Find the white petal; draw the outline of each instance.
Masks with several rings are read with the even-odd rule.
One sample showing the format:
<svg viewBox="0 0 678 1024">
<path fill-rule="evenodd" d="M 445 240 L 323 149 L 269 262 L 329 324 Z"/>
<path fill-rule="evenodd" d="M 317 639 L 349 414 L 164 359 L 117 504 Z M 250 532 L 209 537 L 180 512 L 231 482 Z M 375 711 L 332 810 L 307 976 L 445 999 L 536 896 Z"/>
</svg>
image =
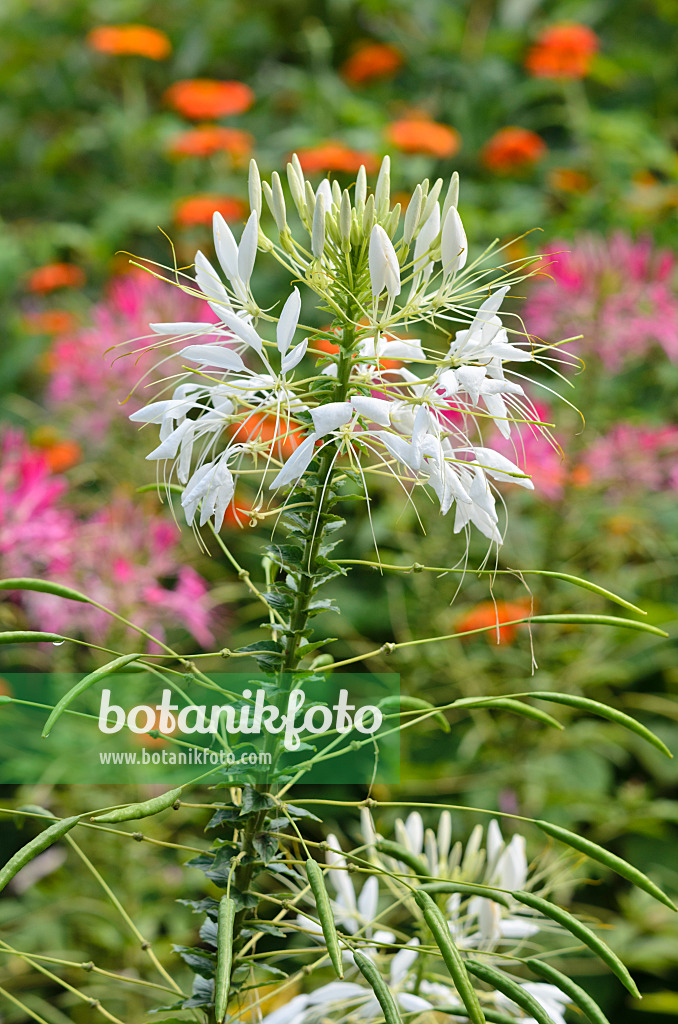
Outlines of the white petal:
<svg viewBox="0 0 678 1024">
<path fill-rule="evenodd" d="M 391 984 L 395 986 L 399 982 L 403 980 L 417 959 L 419 954 L 418 946 L 419 940 L 415 938 L 408 943 L 409 948 L 399 950 L 392 959 L 390 970 L 390 978 Z"/>
<path fill-rule="evenodd" d="M 305 339 L 283 356 L 281 363 L 281 371 L 284 375 L 296 367 L 303 358 L 306 352 L 308 345 L 308 339 Z"/>
<path fill-rule="evenodd" d="M 243 283 L 248 286 L 254 266 L 258 243 L 258 218 L 255 210 L 250 215 L 241 237 L 238 253 L 238 274 Z"/>
<path fill-rule="evenodd" d="M 478 447 L 473 450 L 476 458 L 487 474 L 495 479 L 515 483 L 528 489 L 534 489 L 534 485 L 531 479 L 517 466 L 504 456 L 492 449 Z"/>
<path fill-rule="evenodd" d="M 231 349 L 215 345 L 194 345 L 181 350 L 179 354 L 190 361 L 203 365 L 208 365 L 239 372 L 245 369 L 245 365 L 238 353 Z"/>
<path fill-rule="evenodd" d="M 441 236 L 441 259 L 444 277 L 449 277 L 463 268 L 466 262 L 468 250 L 468 244 L 462 222 L 456 207 L 452 206 L 448 211 L 443 226 Z"/>
<path fill-rule="evenodd" d="M 437 201 L 432 212 L 426 221 L 418 235 L 415 246 L 414 259 L 414 268 L 415 274 L 423 270 L 425 278 L 429 277 L 433 264 L 425 258 L 428 251 L 438 235 L 440 231 L 440 208 Z"/>
<path fill-rule="evenodd" d="M 422 852 L 423 846 L 424 827 L 422 818 L 418 811 L 413 811 L 406 820 L 405 827 L 409 842 L 409 847 L 414 854 L 418 855 Z"/>
<path fill-rule="evenodd" d="M 375 875 L 370 875 L 366 881 L 358 897 L 357 903 L 359 912 L 363 920 L 370 923 L 373 921 L 376 915 L 378 904 L 378 881 Z"/>
<path fill-rule="evenodd" d="M 176 428 L 159 446 L 146 456 L 146 460 L 164 460 L 174 458 L 179 450 L 180 445 L 188 432 L 194 430 L 195 424 L 193 420 L 186 420 Z"/>
<path fill-rule="evenodd" d="M 269 1014 L 263 1017 L 261 1024 L 291 1024 L 297 1017 L 301 1018 L 302 1012 L 309 1004 L 309 995 L 297 995 L 282 1006 L 277 1008 Z"/>
<path fill-rule="evenodd" d="M 411 993 L 404 992 L 396 994 L 396 998 L 401 1007 L 408 1012 L 416 1012 L 433 1008 L 430 1002 L 421 997 Z"/>
<path fill-rule="evenodd" d="M 384 426 L 390 426 L 390 414 L 391 402 L 387 400 L 374 398 L 367 396 L 356 396 L 350 401 L 356 412 L 374 422 Z"/>
<path fill-rule="evenodd" d="M 174 404 L 174 400 L 167 400 L 152 403 L 129 415 L 129 419 L 134 422 L 149 423 L 153 423 L 157 424 L 161 423 L 167 411 L 171 409 Z"/>
<path fill-rule="evenodd" d="M 196 281 L 200 289 L 207 298 L 214 300 L 225 308 L 230 309 L 231 305 L 228 294 L 216 271 L 201 251 L 197 251 L 195 258 Z M 221 317 L 221 306 L 217 314 Z"/>
<path fill-rule="evenodd" d="M 426 357 L 422 349 L 421 343 L 421 339 L 401 339 L 388 337 L 380 339 L 378 350 L 378 356 L 390 359 L 403 359 L 424 361 Z"/>
<path fill-rule="evenodd" d="M 281 312 L 280 318 L 277 327 L 277 346 L 281 354 L 285 354 L 290 346 L 293 336 L 296 331 L 301 308 L 301 300 L 299 290 L 295 287 L 293 291 L 287 300 Z"/>
<path fill-rule="evenodd" d="M 173 323 L 153 323 L 149 324 L 150 328 L 156 333 L 162 335 L 175 336 L 186 335 L 219 334 L 221 332 L 217 326 L 212 324 L 201 322 L 175 322 Z"/>
<path fill-rule="evenodd" d="M 215 249 L 219 262 L 227 277 L 232 281 L 238 277 L 238 247 L 230 228 L 221 214 L 217 211 L 213 216 L 213 230 Z"/>
<path fill-rule="evenodd" d="M 269 486 L 271 490 L 276 490 L 300 478 L 303 474 L 314 457 L 314 446 L 318 434 L 312 433 L 303 441 L 286 462 L 278 474 Z"/>
<path fill-rule="evenodd" d="M 504 298 L 510 289 L 510 286 L 502 286 L 495 291 L 482 303 L 477 312 L 475 319 L 480 322 L 486 322 L 497 313 L 500 308 Z"/>
<path fill-rule="evenodd" d="M 335 402 L 324 404 L 311 411 L 314 427 L 317 435 L 321 437 L 343 425 L 349 422 L 353 414 L 353 410 L 351 402 Z"/>
<path fill-rule="evenodd" d="M 393 244 L 384 229 L 378 224 L 373 227 L 370 237 L 369 250 L 369 269 L 373 296 L 377 298 L 386 290 L 391 301 L 400 293 L 400 268 Z"/>
<path fill-rule="evenodd" d="M 228 311 L 223 315 L 223 320 L 238 338 L 254 349 L 260 356 L 263 352 L 263 342 L 252 326 L 232 311 Z"/>
<path fill-rule="evenodd" d="M 356 909 L 356 901 L 355 892 L 352 881 L 346 870 L 346 861 L 336 836 L 328 833 L 327 840 L 329 848 L 326 853 L 326 861 L 330 867 L 329 874 L 336 890 L 343 899 L 344 906 L 353 911 Z M 333 864 L 337 869 L 332 869 Z"/>
</svg>

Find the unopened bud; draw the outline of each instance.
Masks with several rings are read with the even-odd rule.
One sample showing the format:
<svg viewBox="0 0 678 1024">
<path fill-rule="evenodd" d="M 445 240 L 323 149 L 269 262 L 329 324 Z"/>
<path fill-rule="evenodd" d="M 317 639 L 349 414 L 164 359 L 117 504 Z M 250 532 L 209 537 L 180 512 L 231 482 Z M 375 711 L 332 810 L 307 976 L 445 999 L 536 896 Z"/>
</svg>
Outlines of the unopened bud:
<svg viewBox="0 0 678 1024">
<path fill-rule="evenodd" d="M 406 210 L 403 229 L 403 241 L 408 247 L 411 243 L 418 225 L 422 208 L 422 192 L 421 185 L 417 184 Z"/>
<path fill-rule="evenodd" d="M 350 198 L 348 191 L 344 190 L 341 198 L 340 209 L 339 224 L 342 247 L 346 253 L 351 249 L 351 236 L 352 214 Z"/>
<path fill-rule="evenodd" d="M 439 177 L 436 181 L 426 199 L 420 220 L 425 223 L 431 214 L 434 206 L 437 202 L 443 185 L 443 179 Z"/>
<path fill-rule="evenodd" d="M 258 166 L 255 160 L 251 159 L 249 166 L 248 191 L 249 197 L 249 202 L 251 210 L 257 213 L 258 218 L 261 218 L 262 202 L 261 180 Z"/>
<path fill-rule="evenodd" d="M 305 201 L 304 194 L 303 177 L 300 179 L 292 163 L 287 163 L 287 176 L 289 188 L 292 198 L 300 217 L 303 219 L 305 215 Z"/>
<path fill-rule="evenodd" d="M 449 210 L 453 205 L 456 209 L 458 205 L 459 191 L 459 177 L 458 172 L 455 171 L 452 176 L 450 182 L 443 206 L 442 217 L 443 223 Z"/>
<path fill-rule="evenodd" d="M 390 158 L 387 154 L 383 159 L 378 176 L 375 191 L 375 204 L 377 216 L 380 220 L 386 216 L 389 210 L 390 202 Z"/>
<path fill-rule="evenodd" d="M 282 233 L 287 226 L 285 201 L 279 174 L 274 171 L 272 175 L 272 212 L 279 232 Z"/>
<path fill-rule="evenodd" d="M 355 206 L 362 214 L 367 195 L 367 182 L 366 173 L 364 165 L 361 165 L 357 175 L 355 189 Z"/>
<path fill-rule="evenodd" d="M 321 191 L 317 196 L 314 213 L 312 228 L 312 252 L 315 257 L 319 259 L 322 257 L 325 245 L 325 196 Z"/>
<path fill-rule="evenodd" d="M 374 196 L 371 194 L 366 201 L 362 221 L 362 226 L 364 234 L 369 235 L 375 222 L 375 203 Z"/>
</svg>

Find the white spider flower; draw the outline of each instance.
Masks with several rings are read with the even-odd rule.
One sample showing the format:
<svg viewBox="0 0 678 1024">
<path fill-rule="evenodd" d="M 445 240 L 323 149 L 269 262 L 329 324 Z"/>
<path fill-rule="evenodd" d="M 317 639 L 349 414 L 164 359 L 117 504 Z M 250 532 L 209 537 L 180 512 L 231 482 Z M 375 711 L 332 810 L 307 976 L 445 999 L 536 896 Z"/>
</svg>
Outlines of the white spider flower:
<svg viewBox="0 0 678 1024">
<path fill-rule="evenodd" d="M 238 242 L 219 212 L 214 214 L 214 244 L 219 270 L 200 251 L 195 257 L 195 282 L 183 287 L 204 297 L 218 322 L 153 323 L 157 349 L 176 342 L 188 376 L 169 395 L 132 414 L 136 422 L 160 425 L 159 443 L 147 458 L 172 464 L 169 475 L 187 488 L 181 502 L 188 522 L 221 526 L 225 505 L 233 500 L 241 473 L 255 474 L 260 503 L 264 494 L 296 487 L 330 448 L 332 465 L 344 457 L 367 485 L 368 473 L 392 474 L 410 502 L 414 487 L 426 487 L 436 496 L 441 514 L 453 513 L 453 532 L 469 534 L 471 525 L 496 545 L 503 540 L 494 488 L 501 482 L 532 488 L 531 479 L 482 436 L 488 422 L 508 438 L 515 423 L 539 424 L 537 415 L 510 366 L 536 360 L 527 338 L 510 337 L 499 310 L 514 278 L 506 270 L 488 284 L 487 272 L 466 268 L 468 244 L 457 206 L 458 182 L 453 178 L 440 213 L 441 180 L 417 186 L 399 238 L 399 209 L 389 210 L 389 161 L 383 163 L 375 195 L 368 195 L 365 171 L 359 172 L 353 197 L 327 178 L 314 190 L 294 159 L 287 170 L 294 204 L 311 244 L 296 243 L 279 177 L 262 184 L 255 163 L 250 168 L 251 214 Z M 258 248 L 270 252 L 337 314 L 340 354 L 324 358 L 315 373 L 305 360 L 309 339 L 294 342 L 301 316 L 301 293 L 295 287 L 277 314 L 262 311 L 252 293 L 252 276 Z M 266 236 L 260 223 L 262 193 L 275 217 L 280 244 Z M 398 336 L 397 329 L 421 321 L 433 340 Z M 259 426 L 264 418 L 273 426 L 274 439 L 265 444 Z M 451 339 L 445 321 L 467 322 Z M 402 299 L 401 277 L 412 282 L 408 298 Z M 445 331 L 444 344 L 436 343 L 435 331 Z"/>
</svg>

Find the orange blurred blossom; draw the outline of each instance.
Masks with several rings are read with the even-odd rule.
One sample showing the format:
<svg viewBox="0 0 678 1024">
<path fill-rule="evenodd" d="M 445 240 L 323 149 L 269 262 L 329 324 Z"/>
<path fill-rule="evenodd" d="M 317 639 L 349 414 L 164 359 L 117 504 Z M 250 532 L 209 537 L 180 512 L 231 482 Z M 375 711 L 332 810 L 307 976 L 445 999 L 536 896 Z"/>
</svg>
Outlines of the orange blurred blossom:
<svg viewBox="0 0 678 1024">
<path fill-rule="evenodd" d="M 478 604 L 465 613 L 456 623 L 455 627 L 458 632 L 464 632 L 480 629 L 487 629 L 486 635 L 489 642 L 496 642 L 498 632 L 499 643 L 511 644 L 515 638 L 519 624 L 509 625 L 514 620 L 528 616 L 531 612 L 531 601 L 517 601 L 513 602 L 501 601 L 486 601 Z"/>
<path fill-rule="evenodd" d="M 490 138 L 481 151 L 481 161 L 484 166 L 495 173 L 508 174 L 530 168 L 545 156 L 547 148 L 541 137 L 531 130 L 515 126 L 508 126 L 498 131 Z"/>
<path fill-rule="evenodd" d="M 243 159 L 251 153 L 254 141 L 252 136 L 247 132 L 232 128 L 205 124 L 175 135 L 169 140 L 169 153 L 176 157 L 192 156 L 201 157 L 209 157 L 220 152 L 228 153 L 237 159 Z"/>
<path fill-rule="evenodd" d="M 41 266 L 32 271 L 28 278 L 27 285 L 27 290 L 36 293 L 46 293 L 64 287 L 81 287 L 85 281 L 85 275 L 82 269 L 77 265 L 65 262 L 56 262 Z"/>
<path fill-rule="evenodd" d="M 595 32 L 587 26 L 579 23 L 562 23 L 545 29 L 530 49 L 525 60 L 525 68 L 535 77 L 562 79 L 579 79 L 585 77 L 589 72 L 593 58 L 599 49 L 599 39 Z"/>
<path fill-rule="evenodd" d="M 380 163 L 374 154 L 355 150 L 340 142 L 331 141 L 316 147 L 298 150 L 297 154 L 302 168 L 308 174 L 334 172 L 352 174 L 357 172 L 362 164 L 368 173 L 374 173 Z"/>
<path fill-rule="evenodd" d="M 351 56 L 342 65 L 341 72 L 344 78 L 352 84 L 360 84 L 374 80 L 392 76 L 403 65 L 403 56 L 397 48 L 389 44 L 377 42 L 364 42 L 358 46 Z"/>
<path fill-rule="evenodd" d="M 255 99 L 252 89 L 244 83 L 234 80 L 191 79 L 177 81 L 165 91 L 164 99 L 177 112 L 190 119 L 199 120 L 217 118 L 242 113 L 251 107 Z"/>
<path fill-rule="evenodd" d="M 37 333 L 49 335 L 63 334 L 76 329 L 78 321 L 71 311 L 54 308 L 41 311 L 31 311 L 26 313 L 24 318 L 26 326 L 31 330 Z"/>
<path fill-rule="evenodd" d="M 96 52 L 113 55 L 134 55 L 143 56 L 156 61 L 164 59 L 171 53 L 172 47 L 168 36 L 161 30 L 141 24 L 104 25 L 93 29 L 87 36 L 88 45 Z"/>
<path fill-rule="evenodd" d="M 247 211 L 246 203 L 238 198 L 211 194 L 201 194 L 184 198 L 176 204 L 174 216 L 175 222 L 182 227 L 191 227 L 201 225 L 211 225 L 214 212 L 219 211 L 223 216 L 225 220 L 231 222 L 243 220 Z"/>
<path fill-rule="evenodd" d="M 460 135 L 453 127 L 419 116 L 404 117 L 390 124 L 386 130 L 387 139 L 394 147 L 405 153 L 431 155 L 442 159 L 453 156 L 460 147 Z"/>
<path fill-rule="evenodd" d="M 585 172 L 580 171 L 573 168 L 554 168 L 549 172 L 548 181 L 550 186 L 557 191 L 575 194 L 583 194 L 589 191 L 592 186 L 592 181 L 589 175 Z"/>
</svg>

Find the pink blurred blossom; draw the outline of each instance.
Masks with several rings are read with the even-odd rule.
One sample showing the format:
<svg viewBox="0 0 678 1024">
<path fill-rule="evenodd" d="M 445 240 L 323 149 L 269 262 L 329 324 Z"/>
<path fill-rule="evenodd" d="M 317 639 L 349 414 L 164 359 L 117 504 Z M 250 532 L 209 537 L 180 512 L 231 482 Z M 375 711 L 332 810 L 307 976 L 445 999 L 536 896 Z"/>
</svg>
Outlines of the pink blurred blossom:
<svg viewBox="0 0 678 1024">
<path fill-rule="evenodd" d="M 172 523 L 146 511 L 137 501 L 117 496 L 99 512 L 83 520 L 66 506 L 67 483 L 52 473 L 44 454 L 32 448 L 19 430 L 5 429 L 0 438 L 0 577 L 41 577 L 77 589 L 163 639 L 167 629 L 183 629 L 204 647 L 212 643 L 212 611 L 206 582 L 193 568 L 181 564 L 178 547 L 179 533 Z M 100 644 L 123 632 L 126 637 L 134 636 L 127 627 L 120 627 L 112 617 L 87 605 L 36 592 L 6 592 L 6 598 L 19 602 L 31 628 L 78 636 Z"/>
<path fill-rule="evenodd" d="M 104 299 L 93 307 L 90 325 L 71 333 L 62 334 L 55 339 L 46 359 L 48 373 L 47 402 L 52 409 L 58 408 L 61 418 L 67 418 L 73 434 L 86 441 L 102 439 L 114 424 L 127 431 L 135 429 L 129 422 L 128 415 L 148 402 L 148 391 L 144 388 L 180 370 L 180 362 L 175 356 L 165 359 L 172 349 L 150 347 L 162 340 L 156 335 L 140 337 L 135 345 L 129 340 L 138 336 L 140 327 L 151 322 L 205 321 L 205 313 L 202 302 L 173 285 L 157 279 L 150 273 L 138 271 L 113 280 Z M 143 382 L 126 403 L 127 398 L 143 378 Z"/>
<path fill-rule="evenodd" d="M 558 501 L 563 495 L 568 476 L 568 465 L 563 453 L 557 446 L 557 441 L 549 439 L 537 425 L 521 424 L 519 431 L 514 431 L 510 438 L 505 438 L 497 431 L 492 437 L 492 447 L 516 463 L 523 471 L 531 476 L 535 487 L 535 494 L 553 502 Z M 542 423 L 554 423 L 552 409 L 544 402 L 531 402 L 536 419 Z"/>
<path fill-rule="evenodd" d="M 671 425 L 656 427 L 621 423 L 593 442 L 584 455 L 582 463 L 588 470 L 592 481 L 613 493 L 625 494 L 631 491 L 678 491 L 678 427 Z"/>
<path fill-rule="evenodd" d="M 571 344 L 572 352 L 584 355 L 590 353 L 599 357 L 608 369 L 617 370 L 628 361 L 640 358 L 655 345 L 660 345 L 671 360 L 678 361 L 678 295 L 674 278 L 676 259 L 668 250 L 655 250 L 649 237 L 637 241 L 618 231 L 607 240 L 590 235 L 581 236 L 573 242 L 557 241 L 545 251 L 549 265 L 545 276 L 536 279 L 523 314 L 529 331 L 538 337 L 556 340 L 583 334 L 583 340 Z"/>
</svg>

